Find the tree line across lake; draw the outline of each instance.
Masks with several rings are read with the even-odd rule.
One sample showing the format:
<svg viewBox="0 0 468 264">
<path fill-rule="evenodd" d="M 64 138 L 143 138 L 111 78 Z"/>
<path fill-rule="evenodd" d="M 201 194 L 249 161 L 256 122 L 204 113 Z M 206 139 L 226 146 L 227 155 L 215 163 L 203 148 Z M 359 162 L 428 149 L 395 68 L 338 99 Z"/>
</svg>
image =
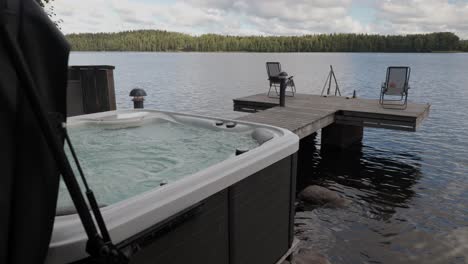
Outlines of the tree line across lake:
<svg viewBox="0 0 468 264">
<path fill-rule="evenodd" d="M 423 34 L 399 35 L 340 34 L 328 34 L 293 36 L 235 36 L 211 34 L 196 36 L 181 33 L 156 30 L 139 30 L 114 33 L 90 33 L 70 34 L 66 36 L 74 51 L 186 51 L 209 52 L 329 52 L 427 52 L 468 51 L 468 40 L 461 40 L 454 33 L 446 32 Z"/>
</svg>

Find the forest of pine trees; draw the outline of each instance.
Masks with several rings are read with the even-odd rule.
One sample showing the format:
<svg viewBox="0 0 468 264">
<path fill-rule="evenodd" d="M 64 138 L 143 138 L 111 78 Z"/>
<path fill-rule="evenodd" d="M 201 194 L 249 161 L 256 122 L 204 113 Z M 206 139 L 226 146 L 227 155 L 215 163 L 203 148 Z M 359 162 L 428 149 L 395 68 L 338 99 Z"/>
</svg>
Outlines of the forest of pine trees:
<svg viewBox="0 0 468 264">
<path fill-rule="evenodd" d="M 114 33 L 84 33 L 66 35 L 74 51 L 187 51 L 210 52 L 232 52 L 236 51 L 245 52 L 432 52 L 455 51 L 468 51 L 468 41 L 459 39 L 454 33 L 446 32 L 423 34 L 401 35 L 338 34 L 327 34 L 296 36 L 230 36 L 211 34 L 196 36 L 181 33 L 155 30 L 139 30 Z"/>
<path fill-rule="evenodd" d="M 462 51 L 468 52 L 468 40 L 461 40 L 459 46 L 459 50 Z"/>
</svg>

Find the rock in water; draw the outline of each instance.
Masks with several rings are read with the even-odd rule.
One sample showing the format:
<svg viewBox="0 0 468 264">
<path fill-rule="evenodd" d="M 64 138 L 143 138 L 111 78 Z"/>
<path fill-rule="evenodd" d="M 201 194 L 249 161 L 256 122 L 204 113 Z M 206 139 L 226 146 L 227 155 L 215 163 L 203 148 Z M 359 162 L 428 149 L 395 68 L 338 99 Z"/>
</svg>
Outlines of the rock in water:
<svg viewBox="0 0 468 264">
<path fill-rule="evenodd" d="M 342 197 L 335 192 L 327 189 L 323 187 L 315 185 L 311 185 L 306 188 L 299 194 L 299 198 L 303 201 L 314 205 L 323 206 L 333 208 L 339 208 L 344 207 L 349 204 L 348 200 Z"/>
<path fill-rule="evenodd" d="M 292 263 L 297 264 L 331 264 L 326 257 L 319 253 L 309 249 L 301 249 L 298 254 L 294 256 L 293 261 Z"/>
</svg>

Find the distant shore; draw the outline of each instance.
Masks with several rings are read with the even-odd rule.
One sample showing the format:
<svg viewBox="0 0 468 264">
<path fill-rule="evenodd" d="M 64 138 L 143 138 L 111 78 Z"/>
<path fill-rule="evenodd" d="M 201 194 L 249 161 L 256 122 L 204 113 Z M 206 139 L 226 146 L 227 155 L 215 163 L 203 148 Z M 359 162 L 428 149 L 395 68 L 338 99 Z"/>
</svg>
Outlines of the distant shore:
<svg viewBox="0 0 468 264">
<path fill-rule="evenodd" d="M 328 34 L 293 36 L 236 36 L 209 34 L 196 36 L 181 33 L 156 30 L 139 30 L 114 33 L 90 33 L 70 34 L 66 36 L 71 44 L 73 51 L 101 51 L 156 52 L 271 52 L 275 53 L 282 52 L 355 52 L 416 53 L 444 52 L 442 53 L 468 52 L 468 40 L 461 40 L 455 33 L 446 32 L 406 35 L 379 35 L 357 34 Z"/>
</svg>

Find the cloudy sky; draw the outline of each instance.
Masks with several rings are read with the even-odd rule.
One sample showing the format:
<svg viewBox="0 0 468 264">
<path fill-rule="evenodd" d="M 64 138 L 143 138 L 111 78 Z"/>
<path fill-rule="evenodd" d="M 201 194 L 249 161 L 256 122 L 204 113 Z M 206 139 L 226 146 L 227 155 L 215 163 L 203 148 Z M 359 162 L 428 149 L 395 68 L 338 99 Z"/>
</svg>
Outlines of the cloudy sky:
<svg viewBox="0 0 468 264">
<path fill-rule="evenodd" d="M 64 33 L 91 32 L 112 32 L 135 29 L 161 29 L 192 34 L 215 33 L 235 35 L 299 35 L 303 34 L 343 32 L 391 34 L 421 33 L 439 31 L 451 31 L 466 39 L 468 38 L 468 0 L 55 0 L 53 4 L 57 18 L 63 20 L 61 26 Z"/>
</svg>

